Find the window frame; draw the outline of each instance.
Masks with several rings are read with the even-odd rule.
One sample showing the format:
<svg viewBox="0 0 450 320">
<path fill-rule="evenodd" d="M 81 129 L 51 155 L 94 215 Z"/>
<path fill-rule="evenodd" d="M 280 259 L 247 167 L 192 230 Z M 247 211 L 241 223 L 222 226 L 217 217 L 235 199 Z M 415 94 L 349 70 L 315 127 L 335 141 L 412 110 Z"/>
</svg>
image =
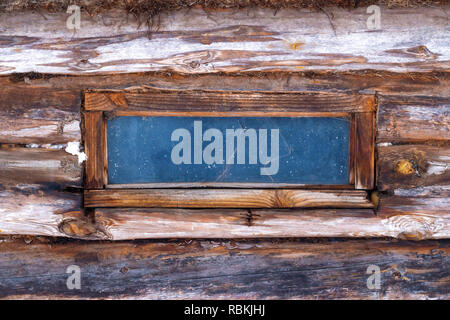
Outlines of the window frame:
<svg viewBox="0 0 450 320">
<path fill-rule="evenodd" d="M 353 93 L 295 92 L 221 91 L 193 90 L 154 90 L 149 88 L 125 90 L 93 90 L 85 92 L 84 109 L 84 140 L 87 157 L 85 169 L 85 207 L 166 207 L 189 208 L 275 208 L 298 207 L 331 207 L 335 208 L 348 207 L 373 207 L 364 198 L 365 190 L 373 189 L 375 177 L 375 126 L 376 104 L 374 95 Z M 276 183 L 272 184 L 216 183 L 163 183 L 116 185 L 108 185 L 107 132 L 107 119 L 117 116 L 190 116 L 237 117 L 242 116 L 259 117 L 341 117 L 346 116 L 350 118 L 349 183 L 345 185 L 309 185 Z M 270 201 L 263 202 L 258 200 L 263 193 Z M 247 201 L 237 201 L 242 196 Z"/>
</svg>

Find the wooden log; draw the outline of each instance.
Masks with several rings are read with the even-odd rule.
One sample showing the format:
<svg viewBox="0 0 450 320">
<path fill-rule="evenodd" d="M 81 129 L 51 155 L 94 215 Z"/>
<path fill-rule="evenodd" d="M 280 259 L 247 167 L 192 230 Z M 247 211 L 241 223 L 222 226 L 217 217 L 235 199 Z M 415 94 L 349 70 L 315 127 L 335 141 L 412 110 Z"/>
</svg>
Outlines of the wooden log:
<svg viewBox="0 0 450 320">
<path fill-rule="evenodd" d="M 0 280 L 0 297 L 4 299 L 81 299 L 85 298 L 94 299 L 118 298 L 129 299 L 442 299 L 448 299 L 448 271 L 450 249 L 448 241 L 423 241 L 419 242 L 374 240 L 319 241 L 283 240 L 266 241 L 186 241 L 160 242 L 150 241 L 128 242 L 72 242 L 60 243 L 45 239 L 27 238 L 27 245 L 22 238 L 0 241 L 0 269 L 2 273 Z M 69 265 L 79 266 L 81 273 L 81 288 L 72 290 L 68 289 L 66 283 L 69 276 L 66 272 Z M 381 286 L 379 290 L 367 288 L 368 268 L 372 265 L 379 266 L 381 273 Z"/>
<path fill-rule="evenodd" d="M 450 148 L 446 146 L 412 145 L 394 145 L 378 147 L 378 159 L 377 163 L 378 169 L 378 186 L 379 190 L 405 189 L 426 186 L 431 186 L 435 185 L 446 186 L 450 185 Z"/>
<path fill-rule="evenodd" d="M 449 40 L 445 32 L 435 32 L 447 28 L 446 4 L 443 8 L 382 9 L 380 30 L 369 30 L 366 8 L 351 9 L 327 8 L 326 12 L 301 9 L 297 10 L 277 10 L 275 18 L 273 10 L 262 9 L 205 11 L 201 9 L 181 10 L 169 13 L 158 18 L 158 28 L 148 31 L 146 25 L 121 12 L 104 12 L 94 18 L 83 12 L 81 19 L 82 28 L 76 32 L 66 28 L 67 13 L 49 13 L 43 14 L 30 12 L 4 14 L 0 23 L 0 34 L 4 39 L 0 44 L 0 54 L 3 58 L 0 65 L 0 74 L 32 71 L 45 73 L 74 74 L 157 71 L 174 71 L 193 74 L 219 72 L 275 71 L 291 71 L 316 70 L 341 71 L 373 69 L 400 72 L 427 71 L 447 71 L 449 66 Z"/>
<path fill-rule="evenodd" d="M 123 240 L 153 238 L 242 238 L 289 237 L 327 237 L 366 238 L 386 237 L 416 239 L 415 240 L 446 238 L 450 231 L 450 216 L 447 212 L 437 216 L 410 213 L 406 216 L 405 211 L 401 211 L 401 216 L 395 217 L 395 213 L 387 216 L 384 208 L 384 217 L 376 216 L 372 210 L 362 209 L 282 210 L 204 210 L 169 209 L 131 209 L 101 208 L 95 210 L 95 221 L 98 235 L 104 239 L 115 240 Z"/>
<path fill-rule="evenodd" d="M 434 234 L 442 234 L 444 238 L 448 238 L 450 231 L 449 209 L 450 203 L 450 189 L 448 187 L 441 187 L 423 188 L 416 190 L 398 190 L 395 195 L 383 195 L 380 199 L 379 208 L 377 214 L 382 220 L 384 225 L 392 232 L 397 234 L 397 238 L 406 239 L 425 239 Z"/>
<path fill-rule="evenodd" d="M 15 148 L 0 148 L 0 185 L 10 185 L 33 184 L 50 185 L 54 189 L 62 189 L 66 187 L 82 187 L 82 170 L 77 157 L 70 154 L 63 150 L 39 148 Z"/>
<path fill-rule="evenodd" d="M 158 90 L 194 90 L 200 88 L 211 90 L 242 90 L 302 92 L 309 91 L 353 91 L 366 90 L 384 93 L 413 93 L 417 94 L 450 96 L 450 76 L 444 73 L 437 73 L 406 75 L 386 72 L 336 73 L 317 72 L 313 74 L 301 72 L 297 73 L 274 74 L 261 72 L 253 75 L 237 74 L 232 75 L 210 74 L 195 77 L 178 74 L 142 73 L 117 75 L 73 77 L 37 74 L 15 74 L 10 77 L 0 76 L 0 92 L 2 96 L 0 103 L 0 143 L 27 144 L 62 144 L 72 141 L 81 141 L 80 122 L 81 91 L 95 88 L 102 89 L 106 88 L 113 89 L 135 86 L 150 86 Z M 426 122 L 420 124 L 426 126 Z"/>
<path fill-rule="evenodd" d="M 105 189 L 101 190 L 84 190 L 84 203 L 86 207 L 157 207 L 180 208 L 284 208 L 307 207 L 325 208 L 330 207 L 346 208 L 350 207 L 359 208 L 372 208 L 373 204 L 367 199 L 366 191 L 348 190 L 330 190 L 272 189 L 192 189 L 188 190 L 176 189 Z"/>
<path fill-rule="evenodd" d="M 9 81 L 4 76 L 0 80 L 2 98 L 0 102 L 0 143 L 19 144 L 62 144 L 71 141 L 81 141 L 80 124 L 80 93 L 72 90 L 68 90 L 64 88 L 54 88 L 50 82 L 41 86 L 35 86 L 31 84 L 29 78 L 25 77 L 26 80 L 21 82 L 17 80 Z"/>
<path fill-rule="evenodd" d="M 433 186 L 414 189 L 396 189 L 392 195 L 381 195 L 377 214 L 381 217 L 391 216 L 397 214 L 421 214 L 440 217 L 444 217 L 449 213 L 450 197 L 450 186 Z"/>
<path fill-rule="evenodd" d="M 38 148 L 15 148 L 0 148 L 0 234 L 22 234 L 56 236 L 88 236 L 85 229 L 89 227 L 89 223 L 85 222 L 83 215 L 80 211 L 82 199 L 82 195 L 79 189 L 82 185 L 82 170 L 77 158 L 63 150 Z"/>
<path fill-rule="evenodd" d="M 446 141 L 450 140 L 450 97 L 421 97 L 404 95 L 400 96 L 384 96 L 380 95 L 378 102 L 378 129 L 377 142 L 400 143 L 417 143 L 429 141 Z"/>
<path fill-rule="evenodd" d="M 89 231 L 89 224 L 84 219 L 83 215 L 80 211 L 81 201 L 81 193 L 53 190 L 49 187 L 45 190 L 42 185 L 23 185 L 19 184 L 14 187 L 2 188 L 0 192 L 0 234 L 13 234 L 73 237 L 87 237 L 96 230 Z"/>
</svg>

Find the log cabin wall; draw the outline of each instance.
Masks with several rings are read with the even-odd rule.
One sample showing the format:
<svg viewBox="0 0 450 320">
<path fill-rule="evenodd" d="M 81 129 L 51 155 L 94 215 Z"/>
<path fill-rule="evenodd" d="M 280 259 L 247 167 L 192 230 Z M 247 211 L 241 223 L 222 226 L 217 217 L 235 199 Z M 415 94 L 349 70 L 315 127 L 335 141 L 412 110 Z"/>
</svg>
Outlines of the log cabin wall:
<svg viewBox="0 0 450 320">
<path fill-rule="evenodd" d="M 19 7 L 7 1 L 0 11 L 0 230 L 0 298 L 290 298 L 448 298 L 448 276 L 450 224 L 450 53 L 449 4 L 444 0 L 399 8 L 393 1 L 382 2 L 379 28 L 369 28 L 367 6 L 346 7 L 324 6 L 309 8 L 282 6 L 278 9 L 257 7 L 239 8 L 214 7 L 175 8 L 153 16 L 125 14 L 122 7 L 93 11 L 81 6 L 81 29 L 67 29 L 68 13 L 57 8 Z M 376 96 L 376 187 L 368 195 L 375 208 L 345 209 L 310 208 L 306 209 L 147 209 L 113 208 L 84 209 L 84 174 L 83 107 L 85 91 L 96 89 L 121 90 L 137 88 L 164 90 L 209 90 L 232 91 L 364 93 Z M 73 263 L 84 269 L 85 283 L 81 290 L 70 291 L 65 285 L 65 268 Z M 374 263 L 383 271 L 383 289 L 374 291 L 366 287 L 366 268 Z"/>
</svg>

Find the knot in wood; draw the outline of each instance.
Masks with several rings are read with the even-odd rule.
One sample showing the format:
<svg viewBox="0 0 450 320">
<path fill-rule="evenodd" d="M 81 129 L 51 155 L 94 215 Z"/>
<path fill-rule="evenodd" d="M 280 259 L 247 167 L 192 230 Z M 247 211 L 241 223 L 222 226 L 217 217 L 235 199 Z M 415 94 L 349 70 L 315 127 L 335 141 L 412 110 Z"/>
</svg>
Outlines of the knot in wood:
<svg viewBox="0 0 450 320">
<path fill-rule="evenodd" d="M 414 166 L 410 161 L 404 160 L 400 160 L 402 161 L 397 162 L 395 170 L 399 173 L 403 175 L 410 175 L 414 173 L 415 171 Z"/>
</svg>

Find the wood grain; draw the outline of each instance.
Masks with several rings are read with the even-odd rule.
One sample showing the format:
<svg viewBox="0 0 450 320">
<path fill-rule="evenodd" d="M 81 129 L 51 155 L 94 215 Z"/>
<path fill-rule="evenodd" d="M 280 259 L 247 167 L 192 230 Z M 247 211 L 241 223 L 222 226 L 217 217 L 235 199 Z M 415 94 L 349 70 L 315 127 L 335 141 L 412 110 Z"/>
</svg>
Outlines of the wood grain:
<svg viewBox="0 0 450 320">
<path fill-rule="evenodd" d="M 444 213 L 438 215 L 418 213 L 406 213 L 400 210 L 389 215 L 384 208 L 383 216 L 376 216 L 372 210 L 363 209 L 265 210 L 221 210 L 204 209 L 200 210 L 174 209 L 134 209 L 100 208 L 95 210 L 95 220 L 97 233 L 102 239 L 115 240 L 122 240 L 156 238 L 229 238 L 306 237 L 322 237 L 371 238 L 382 237 L 405 238 L 417 240 L 446 238 L 450 230 L 450 214 Z"/>
<path fill-rule="evenodd" d="M 386 142 L 393 143 L 419 143 L 429 141 L 446 141 L 450 140 L 450 97 L 411 96 L 407 95 L 399 96 L 386 96 L 380 95 L 379 100 L 378 123 L 378 129 L 377 142 L 382 143 Z"/>
<path fill-rule="evenodd" d="M 39 148 L 20 148 L 16 147 L 10 148 L 0 147 L 0 186 L 4 185 L 16 186 L 29 184 L 42 185 L 45 187 L 49 186 L 54 189 L 61 189 L 69 187 L 81 187 L 83 182 L 82 179 L 82 169 L 76 156 L 71 155 L 63 150 Z"/>
<path fill-rule="evenodd" d="M 234 91 L 238 90 L 278 92 L 283 91 L 302 92 L 309 91 L 349 91 L 368 90 L 383 93 L 412 93 L 416 94 L 450 96 L 450 87 L 449 76 L 444 73 L 436 73 L 407 75 L 373 71 L 361 73 L 356 72 L 335 74 L 326 72 L 306 73 L 280 73 L 234 74 L 230 75 L 220 74 L 210 74 L 194 76 L 176 74 L 146 73 L 111 75 L 106 76 L 96 75 L 80 77 L 72 77 L 40 74 L 36 73 L 24 74 L 16 74 L 10 77 L 0 75 L 0 92 L 2 96 L 0 103 L 0 143 L 29 144 L 62 144 L 71 141 L 81 141 L 81 135 L 79 122 L 82 91 L 86 89 L 99 88 L 124 88 L 134 86 L 151 86 L 158 90 L 182 90 L 203 88 L 209 90 Z M 428 122 L 422 122 L 420 126 L 426 126 Z"/>
<path fill-rule="evenodd" d="M 447 71 L 449 66 L 449 41 L 445 31 L 447 27 L 446 5 L 438 8 L 383 9 L 383 16 L 380 30 L 369 30 L 367 24 L 368 15 L 365 7 L 351 10 L 330 7 L 327 12 L 306 10 L 277 10 L 276 17 L 271 9 L 221 10 L 206 12 L 202 9 L 180 10 L 161 16 L 157 27 L 149 33 L 145 24 L 122 12 L 113 11 L 94 16 L 82 13 L 82 28 L 75 33 L 66 28 L 67 13 L 50 13 L 46 15 L 30 12 L 3 14 L 0 26 L 2 40 L 0 44 L 0 56 L 4 57 L 0 64 L 0 74 L 34 72 L 78 75 L 95 73 L 99 74 L 153 71 L 165 71 L 195 74 L 225 72 L 272 71 L 289 71 L 293 72 L 318 70 L 335 71 L 366 70 L 384 70 L 398 72 Z M 419 28 L 417 21 L 422 21 Z"/>
<path fill-rule="evenodd" d="M 84 121 L 85 131 L 85 146 L 87 158 L 86 165 L 86 172 L 85 187 L 90 189 L 103 188 L 107 182 L 106 168 L 107 164 L 106 157 L 107 157 L 106 150 L 106 125 L 102 112 L 86 112 L 84 115 L 85 123 Z"/>
<path fill-rule="evenodd" d="M 89 207 L 158 207 L 181 208 L 284 208 L 307 207 L 317 207 L 322 208 L 331 207 L 346 208 L 350 207 L 361 208 L 372 208 L 373 204 L 368 200 L 365 191 L 343 190 L 339 191 L 284 189 L 192 189 L 188 190 L 176 189 L 107 189 L 103 190 L 84 190 L 84 206 Z"/>
<path fill-rule="evenodd" d="M 354 167 L 355 171 L 355 189 L 373 189 L 375 178 L 375 170 L 374 172 L 375 162 L 375 114 L 367 112 L 365 113 L 356 113 L 355 116 L 356 136 L 355 153 L 355 163 Z"/>
<path fill-rule="evenodd" d="M 413 188 L 427 186 L 448 186 L 450 183 L 450 146 L 434 146 L 413 144 L 411 145 L 400 145 L 384 146 L 378 147 L 378 160 L 377 164 L 378 176 L 378 189 L 383 191 L 388 190 Z"/>
<path fill-rule="evenodd" d="M 105 299 L 109 298 L 138 299 L 371 299 L 448 299 L 448 270 L 450 250 L 448 241 L 434 241 L 336 240 L 311 241 L 307 240 L 278 240 L 230 241 L 222 240 L 107 242 L 57 242 L 50 239 L 20 239 L 0 241 L 0 267 L 2 274 L 0 281 L 0 295 L 2 299 Z M 81 268 L 81 290 L 69 290 L 66 285 L 68 275 L 64 272 L 70 264 Z M 378 265 L 381 271 L 381 290 L 367 289 L 368 265 Z"/>
<path fill-rule="evenodd" d="M 89 225 L 84 222 L 83 213 L 80 211 L 82 203 L 82 193 L 63 191 L 56 189 L 52 189 L 51 180 L 47 178 L 47 188 L 40 185 L 27 185 L 19 184 L 9 187 L 2 187 L 0 191 L 0 234 L 4 235 L 8 234 L 15 235 L 19 234 L 28 235 L 70 237 L 87 237 L 84 225 Z"/>
<path fill-rule="evenodd" d="M 258 92 L 252 91 L 246 92 L 224 91 L 186 90 L 151 90 L 144 88 L 121 92 L 119 91 L 101 92 L 90 91 L 85 94 L 85 109 L 89 111 L 112 111 L 119 116 L 123 112 L 151 112 L 160 115 L 176 115 L 183 111 L 191 114 L 200 113 L 200 115 L 210 112 L 215 114 L 220 113 L 235 115 L 240 113 L 244 115 L 250 112 L 262 115 L 277 112 L 289 114 L 298 112 L 311 113 L 332 113 L 369 112 L 375 110 L 374 96 L 370 95 L 320 92 L 298 92 L 294 93 L 284 92 Z"/>
</svg>

